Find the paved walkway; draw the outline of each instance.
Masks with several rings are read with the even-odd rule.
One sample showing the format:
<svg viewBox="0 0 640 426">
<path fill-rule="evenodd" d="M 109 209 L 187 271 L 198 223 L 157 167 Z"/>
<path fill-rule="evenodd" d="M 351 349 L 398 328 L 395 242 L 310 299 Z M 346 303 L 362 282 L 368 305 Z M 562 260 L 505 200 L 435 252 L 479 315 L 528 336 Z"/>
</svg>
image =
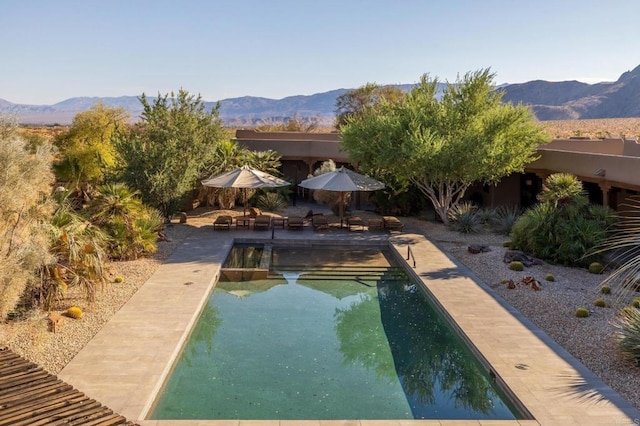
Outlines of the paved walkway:
<svg viewBox="0 0 640 426">
<path fill-rule="evenodd" d="M 358 426 L 463 425 L 631 425 L 640 423 L 640 413 L 552 340 L 494 294 L 467 269 L 458 265 L 421 234 L 409 232 L 390 234 L 381 231 L 353 232 L 335 229 L 315 232 L 307 228 L 302 231 L 275 230 L 275 240 L 296 240 L 303 244 L 315 241 L 340 240 L 340 244 L 383 243 L 387 241 L 397 250 L 399 258 L 404 259 L 409 244 L 416 259 L 415 277 L 421 281 L 492 367 L 498 381 L 502 381 L 519 400 L 535 420 L 507 421 L 434 421 L 418 420 L 376 421 L 158 421 L 145 419 L 161 386 L 218 278 L 220 267 L 235 239 L 271 239 L 271 232 L 237 230 L 213 232 L 212 227 L 203 227 L 200 234 L 181 245 L 132 298 L 62 371 L 59 377 L 128 418 L 146 426 L 206 426 L 267 426 L 286 425 L 327 426 L 350 425 Z"/>
</svg>

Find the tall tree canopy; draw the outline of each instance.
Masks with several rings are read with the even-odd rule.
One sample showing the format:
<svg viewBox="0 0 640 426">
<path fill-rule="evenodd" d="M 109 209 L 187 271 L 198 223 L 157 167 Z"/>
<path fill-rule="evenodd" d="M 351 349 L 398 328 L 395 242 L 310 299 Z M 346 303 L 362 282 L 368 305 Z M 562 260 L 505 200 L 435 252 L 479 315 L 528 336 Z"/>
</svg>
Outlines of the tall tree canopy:
<svg viewBox="0 0 640 426">
<path fill-rule="evenodd" d="M 404 93 L 400 88 L 392 86 L 382 86 L 372 83 L 368 83 L 354 90 L 351 90 L 337 97 L 335 113 L 336 115 L 336 127 L 340 128 L 347 122 L 347 118 L 354 114 L 364 111 L 384 99 L 391 102 L 396 102 L 400 100 L 404 97 Z"/>
<path fill-rule="evenodd" d="M 115 152 L 111 139 L 116 129 L 125 127 L 130 115 L 122 108 L 109 108 L 102 103 L 98 103 L 88 110 L 77 114 L 74 118 L 72 125 L 68 132 L 61 134 L 55 138 L 55 143 L 61 153 L 61 160 L 54 166 L 59 179 L 70 182 L 73 187 L 81 183 L 87 182 L 94 183 L 102 183 L 106 175 L 113 171 L 116 163 Z"/>
<path fill-rule="evenodd" d="M 219 117 L 219 105 L 208 112 L 200 96 L 194 96 L 181 89 L 176 96 L 172 93 L 157 97 L 151 104 L 143 93 L 140 98 L 143 108 L 140 123 L 129 133 L 119 133 L 116 137 L 115 146 L 124 163 L 121 172 L 121 177 L 123 181 L 140 192 L 144 202 L 159 209 L 167 219 L 179 210 L 190 191 L 197 187 L 204 168 L 213 158 L 216 144 L 228 135 L 222 127 Z"/>
<path fill-rule="evenodd" d="M 536 147 L 548 140 L 527 107 L 502 102 L 502 93 L 494 89 L 492 72 L 487 69 L 468 73 L 454 84 L 448 84 L 441 99 L 435 97 L 438 81 L 425 74 L 411 92 L 398 103 L 383 99 L 371 107 L 358 114 L 351 115 L 341 129 L 342 143 L 353 161 L 360 163 L 363 171 L 391 173 L 400 181 L 412 182 L 432 202 L 437 213 L 444 223 L 448 223 L 448 212 L 458 203 L 468 187 L 475 182 L 495 184 L 503 177 L 514 172 L 521 172 L 527 164 L 536 159 Z"/>
</svg>

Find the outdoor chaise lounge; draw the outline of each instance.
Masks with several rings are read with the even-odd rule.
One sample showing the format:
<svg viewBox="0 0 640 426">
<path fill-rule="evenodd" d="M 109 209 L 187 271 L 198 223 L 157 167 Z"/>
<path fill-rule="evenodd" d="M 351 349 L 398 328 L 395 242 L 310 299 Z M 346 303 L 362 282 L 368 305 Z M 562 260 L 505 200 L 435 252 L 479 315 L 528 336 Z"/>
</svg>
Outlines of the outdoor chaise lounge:
<svg viewBox="0 0 640 426">
<path fill-rule="evenodd" d="M 349 231 L 359 230 L 364 231 L 365 229 L 365 225 L 363 221 L 360 217 L 356 216 L 352 216 L 346 218 L 347 226 Z"/>
<path fill-rule="evenodd" d="M 287 222 L 287 226 L 289 230 L 302 230 L 304 225 L 303 218 L 299 216 L 289 216 Z"/>
<path fill-rule="evenodd" d="M 312 219 L 312 223 L 314 230 L 315 231 L 323 229 L 328 229 L 329 224 L 327 219 L 324 215 L 318 214 L 320 215 L 313 215 Z"/>
<path fill-rule="evenodd" d="M 231 228 L 233 220 L 231 216 L 227 215 L 222 215 L 217 217 L 213 224 L 214 230 L 223 229 L 229 230 Z"/>
<path fill-rule="evenodd" d="M 402 222 L 397 218 L 394 216 L 384 216 L 383 218 L 385 230 L 386 229 L 390 231 L 402 231 L 404 226 Z"/>
<path fill-rule="evenodd" d="M 259 215 L 255 217 L 254 226 L 254 230 L 266 230 L 270 229 L 271 221 L 271 217 L 267 215 Z"/>
</svg>

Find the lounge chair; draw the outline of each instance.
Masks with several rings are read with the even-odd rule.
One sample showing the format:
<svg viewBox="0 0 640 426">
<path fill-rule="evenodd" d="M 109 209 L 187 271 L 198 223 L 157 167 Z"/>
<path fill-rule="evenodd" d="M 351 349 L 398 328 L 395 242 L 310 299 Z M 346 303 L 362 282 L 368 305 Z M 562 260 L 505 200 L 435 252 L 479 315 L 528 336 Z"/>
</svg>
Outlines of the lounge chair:
<svg viewBox="0 0 640 426">
<path fill-rule="evenodd" d="M 271 223 L 271 217 L 267 215 L 259 215 L 255 217 L 254 226 L 254 230 L 266 230 L 270 229 Z"/>
<path fill-rule="evenodd" d="M 304 225 L 303 218 L 299 216 L 288 216 L 287 226 L 289 230 L 302 230 Z"/>
<path fill-rule="evenodd" d="M 348 230 L 350 231 L 359 230 L 364 231 L 365 227 L 363 220 L 360 217 L 354 216 L 350 217 L 347 217 L 346 221 Z"/>
<path fill-rule="evenodd" d="M 314 230 L 315 231 L 323 229 L 328 229 L 329 226 L 327 218 L 323 215 L 313 215 L 312 219 L 312 223 Z"/>
<path fill-rule="evenodd" d="M 214 230 L 223 229 L 229 230 L 231 228 L 233 220 L 231 216 L 227 215 L 222 215 L 217 217 L 213 224 Z"/>
<path fill-rule="evenodd" d="M 402 222 L 397 218 L 394 216 L 384 216 L 383 219 L 385 229 L 389 230 L 390 231 L 402 231 L 404 226 Z"/>
</svg>

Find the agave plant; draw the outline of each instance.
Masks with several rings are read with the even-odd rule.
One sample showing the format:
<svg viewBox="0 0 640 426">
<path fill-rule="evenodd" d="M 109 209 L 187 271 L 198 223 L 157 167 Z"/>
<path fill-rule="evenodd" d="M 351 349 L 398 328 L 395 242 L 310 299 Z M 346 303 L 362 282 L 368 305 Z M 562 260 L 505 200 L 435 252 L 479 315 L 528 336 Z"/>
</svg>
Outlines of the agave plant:
<svg viewBox="0 0 640 426">
<path fill-rule="evenodd" d="M 508 235 L 522 213 L 522 211 L 518 206 L 512 205 L 502 205 L 493 210 L 493 214 L 489 223 L 492 230 L 497 233 L 503 235 Z"/>
</svg>

